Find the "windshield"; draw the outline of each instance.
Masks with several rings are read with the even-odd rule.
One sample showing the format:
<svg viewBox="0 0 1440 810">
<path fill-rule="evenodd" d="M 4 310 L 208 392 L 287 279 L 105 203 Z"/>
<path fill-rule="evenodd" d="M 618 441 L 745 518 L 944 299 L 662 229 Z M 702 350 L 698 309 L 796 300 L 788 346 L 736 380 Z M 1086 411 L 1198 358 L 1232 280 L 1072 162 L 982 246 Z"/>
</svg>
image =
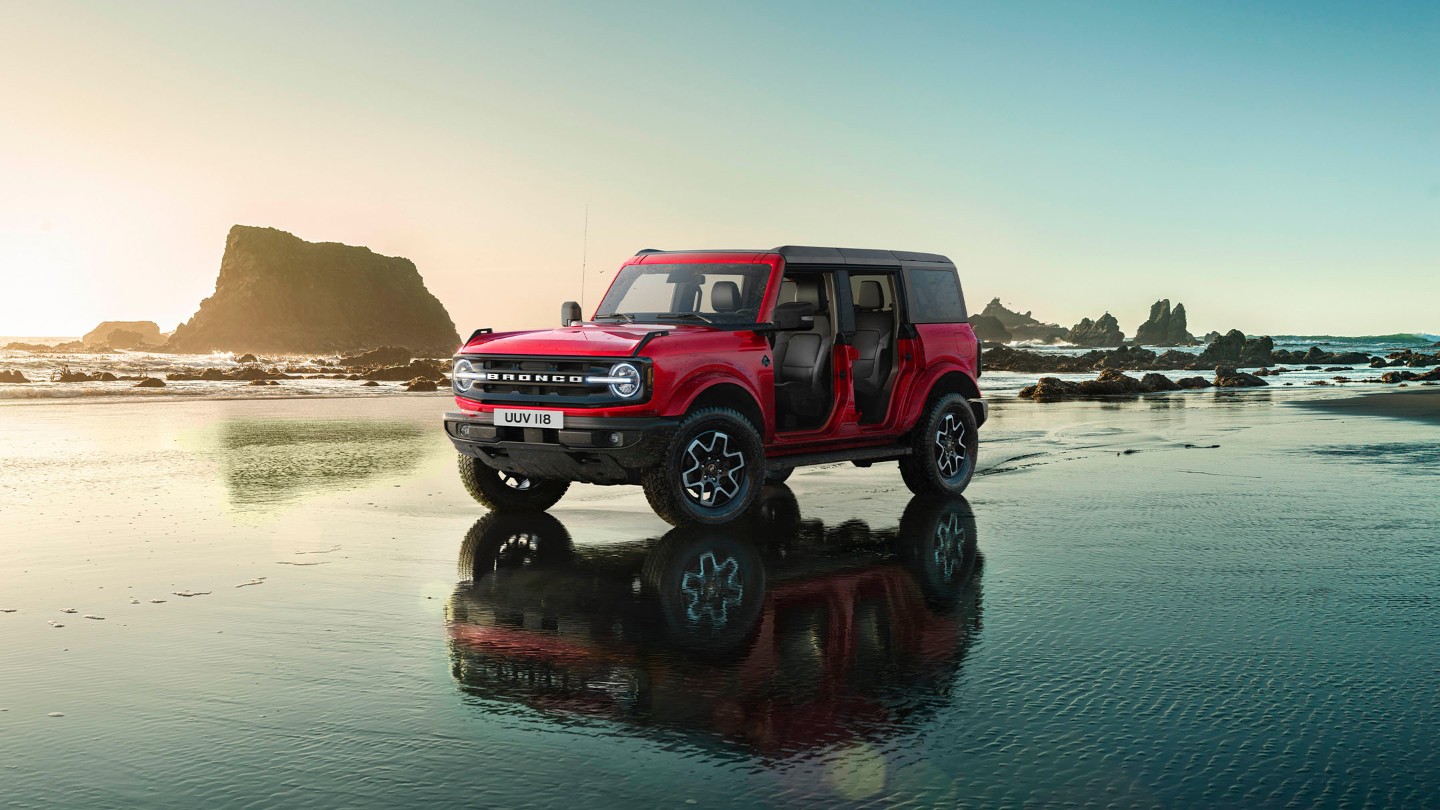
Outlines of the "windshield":
<svg viewBox="0 0 1440 810">
<path fill-rule="evenodd" d="M 764 264 L 687 263 L 631 265 L 622 269 L 597 309 L 596 319 L 646 320 L 692 320 L 699 323 L 730 324 L 752 324 L 756 322 L 771 268 Z"/>
</svg>

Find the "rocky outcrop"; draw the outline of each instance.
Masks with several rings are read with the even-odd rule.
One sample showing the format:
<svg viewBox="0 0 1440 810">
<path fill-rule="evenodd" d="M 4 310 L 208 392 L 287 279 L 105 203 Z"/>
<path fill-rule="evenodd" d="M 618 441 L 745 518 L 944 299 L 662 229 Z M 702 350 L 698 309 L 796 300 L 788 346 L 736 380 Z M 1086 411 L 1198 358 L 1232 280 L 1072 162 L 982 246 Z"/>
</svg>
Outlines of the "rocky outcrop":
<svg viewBox="0 0 1440 810">
<path fill-rule="evenodd" d="M 997 319 L 1009 333 L 1012 339 L 1018 341 L 1036 341 L 1049 343 L 1066 337 L 1068 330 L 1055 324 L 1043 323 L 1033 317 L 1031 312 L 1019 313 L 1010 310 L 1003 305 L 998 298 L 994 298 L 981 313 L 981 317 L 988 317 Z"/>
<path fill-rule="evenodd" d="M 1010 342 L 1012 338 L 1010 333 L 998 318 L 981 314 L 970 316 L 969 321 L 978 339 L 986 343 L 997 343 L 1002 344 Z"/>
<path fill-rule="evenodd" d="M 158 324 L 149 321 L 129 322 L 114 322 L 108 321 L 102 323 L 82 337 L 81 343 L 88 347 L 97 347 L 106 346 L 119 349 L 129 349 L 142 345 L 159 346 L 165 342 Z"/>
<path fill-rule="evenodd" d="M 1108 311 L 1107 312 L 1095 321 L 1085 318 L 1069 330 L 1067 340 L 1077 345 L 1087 347 L 1118 347 L 1124 343 L 1125 336 L 1117 321 Z"/>
<path fill-rule="evenodd" d="M 1187 317 L 1183 304 L 1177 304 L 1173 311 L 1168 299 L 1162 299 L 1152 306 L 1148 320 L 1137 328 L 1134 342 L 1139 345 L 1166 346 L 1194 345 L 1198 341 L 1188 332 Z"/>
<path fill-rule="evenodd" d="M 135 387 L 146 388 L 161 388 L 166 387 L 166 383 L 162 380 L 158 378 L 147 377 L 140 380 Z"/>
<path fill-rule="evenodd" d="M 381 256 L 365 248 L 332 243 L 309 243 L 279 229 L 236 226 L 229 233 L 214 294 L 202 302 L 195 316 L 177 328 L 166 345 L 166 350 L 191 353 L 217 351 L 272 353 L 307 353 L 357 351 L 387 345 L 408 345 L 423 354 L 449 355 L 460 342 L 453 322 L 441 303 L 427 290 L 414 264 L 406 259 Z"/>
<path fill-rule="evenodd" d="M 1218 387 L 1259 387 L 1268 386 L 1268 382 L 1257 375 L 1241 372 L 1231 367 L 1220 366 L 1215 369 L 1214 385 Z"/>
<path fill-rule="evenodd" d="M 409 348 L 391 346 L 383 346 L 373 350 L 340 358 L 339 365 L 343 367 L 393 365 L 409 363 L 414 355 Z"/>
<path fill-rule="evenodd" d="M 1177 390 L 1180 386 L 1162 375 L 1149 373 L 1142 379 L 1137 379 L 1114 369 L 1106 369 L 1100 373 L 1096 379 L 1077 382 L 1066 381 L 1053 377 L 1042 377 L 1036 384 L 1021 389 L 1018 396 L 1044 402 L 1097 397 L 1131 396 L 1159 391 Z"/>
<path fill-rule="evenodd" d="M 31 382 L 19 370 L 0 370 L 0 383 L 26 383 Z"/>
</svg>

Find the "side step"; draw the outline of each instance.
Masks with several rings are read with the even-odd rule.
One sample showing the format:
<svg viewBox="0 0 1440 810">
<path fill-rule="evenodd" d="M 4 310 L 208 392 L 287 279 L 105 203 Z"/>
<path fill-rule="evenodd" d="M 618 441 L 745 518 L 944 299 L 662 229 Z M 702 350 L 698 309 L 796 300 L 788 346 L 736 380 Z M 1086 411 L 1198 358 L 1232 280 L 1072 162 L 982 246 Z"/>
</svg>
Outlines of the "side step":
<svg viewBox="0 0 1440 810">
<path fill-rule="evenodd" d="M 875 462 L 896 460 L 912 454 L 912 449 L 907 446 L 888 445 L 884 446 L 836 451 L 830 451 L 789 455 L 766 460 L 766 472 L 778 472 L 796 467 L 843 462 L 856 462 L 858 466 L 866 466 Z"/>
</svg>

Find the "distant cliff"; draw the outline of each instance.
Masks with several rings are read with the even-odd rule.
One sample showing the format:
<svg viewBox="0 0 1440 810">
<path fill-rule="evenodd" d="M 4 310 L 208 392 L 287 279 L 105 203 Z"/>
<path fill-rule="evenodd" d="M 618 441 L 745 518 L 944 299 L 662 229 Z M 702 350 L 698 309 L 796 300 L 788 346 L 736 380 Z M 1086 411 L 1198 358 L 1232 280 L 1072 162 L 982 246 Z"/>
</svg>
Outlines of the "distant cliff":
<svg viewBox="0 0 1440 810">
<path fill-rule="evenodd" d="M 460 342 L 455 326 L 442 304 L 427 290 L 414 264 L 409 259 L 380 256 L 367 248 L 331 243 L 310 243 L 277 229 L 236 225 L 230 230 L 214 294 L 202 301 L 195 315 L 175 330 L 165 348 L 186 353 L 216 351 L 282 353 L 313 353 L 363 350 L 385 345 L 406 346 L 421 355 L 449 355 Z"/>
<path fill-rule="evenodd" d="M 1183 304 L 1177 304 L 1172 312 L 1169 299 L 1163 299 L 1152 305 L 1148 320 L 1138 327 L 1134 341 L 1136 345 L 1169 346 L 1194 345 L 1199 342 L 1188 331 L 1187 316 Z"/>
<path fill-rule="evenodd" d="M 982 310 L 981 317 L 994 318 L 1007 330 L 1013 340 L 1051 342 L 1066 337 L 1068 330 L 1055 324 L 1046 324 L 1034 318 L 1029 311 L 1022 314 L 1010 310 L 1000 303 L 999 298 L 995 298 Z"/>
<path fill-rule="evenodd" d="M 107 321 L 100 324 L 94 329 L 84 335 L 81 341 L 85 346 L 109 346 L 115 348 L 133 348 L 140 345 L 157 346 L 165 342 L 158 325 L 151 321 L 128 322 L 119 322 Z"/>
</svg>

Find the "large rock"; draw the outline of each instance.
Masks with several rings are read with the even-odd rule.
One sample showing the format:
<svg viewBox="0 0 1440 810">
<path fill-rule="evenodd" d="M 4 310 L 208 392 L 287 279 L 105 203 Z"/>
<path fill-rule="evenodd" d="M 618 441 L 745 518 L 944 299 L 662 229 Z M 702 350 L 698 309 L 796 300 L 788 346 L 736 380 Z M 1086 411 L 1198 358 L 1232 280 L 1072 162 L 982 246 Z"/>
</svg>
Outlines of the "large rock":
<svg viewBox="0 0 1440 810">
<path fill-rule="evenodd" d="M 981 313 L 981 317 L 988 317 L 997 319 L 1009 333 L 1014 341 L 1036 341 L 1049 343 L 1067 336 L 1068 330 L 1055 324 L 1043 323 L 1033 317 L 1031 312 L 1019 313 L 1010 310 L 1003 305 L 998 298 L 994 298 Z"/>
<path fill-rule="evenodd" d="M 449 356 L 460 342 L 453 322 L 441 303 L 427 290 L 414 264 L 406 259 L 381 256 L 365 248 L 332 243 L 310 243 L 277 229 L 236 225 L 230 230 L 214 294 L 202 302 L 196 314 L 173 333 L 165 348 L 181 352 L 319 353 L 357 351 L 387 345 L 408 346 L 423 354 Z"/>
<path fill-rule="evenodd" d="M 82 337 L 81 342 L 88 347 L 108 346 L 115 348 L 133 348 L 140 345 L 159 346 L 165 342 L 160 329 L 156 323 L 148 321 L 132 322 L 107 322 L 102 323 Z"/>
<path fill-rule="evenodd" d="M 30 381 L 19 370 L 0 370 L 0 383 L 27 383 Z"/>
<path fill-rule="evenodd" d="M 1069 330 L 1068 341 L 1077 345 L 1087 347 L 1117 347 L 1124 343 L 1125 336 L 1116 319 L 1108 311 L 1096 321 L 1085 318 Z"/>
<path fill-rule="evenodd" d="M 1002 344 L 1010 342 L 1012 338 L 1010 333 L 998 318 L 981 314 L 970 316 L 969 321 L 978 339 L 987 343 L 997 343 Z"/>
<path fill-rule="evenodd" d="M 1234 367 L 1219 366 L 1215 370 L 1214 385 L 1218 387 L 1259 387 L 1268 386 L 1267 381 L 1256 375 L 1237 371 Z"/>
<path fill-rule="evenodd" d="M 1188 332 L 1187 317 L 1183 304 L 1178 304 L 1172 311 L 1169 299 L 1163 299 L 1152 305 L 1148 320 L 1137 328 L 1135 343 L 1142 345 L 1167 346 L 1192 345 L 1198 341 Z"/>
</svg>

